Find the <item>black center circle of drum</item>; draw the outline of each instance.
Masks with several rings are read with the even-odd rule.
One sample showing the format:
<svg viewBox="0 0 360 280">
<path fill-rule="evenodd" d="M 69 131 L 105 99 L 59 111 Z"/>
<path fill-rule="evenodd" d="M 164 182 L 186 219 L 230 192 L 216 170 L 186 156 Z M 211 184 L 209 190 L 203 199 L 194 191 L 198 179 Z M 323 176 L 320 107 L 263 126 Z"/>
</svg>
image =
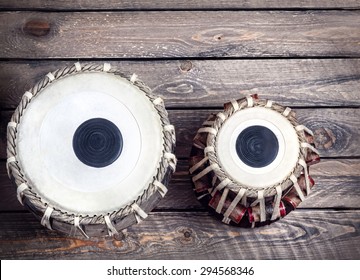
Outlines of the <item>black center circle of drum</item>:
<svg viewBox="0 0 360 280">
<path fill-rule="evenodd" d="M 278 153 L 279 147 L 278 139 L 272 131 L 266 127 L 258 125 L 248 127 L 241 132 L 238 137 L 236 141 L 236 151 L 239 158 L 247 165 L 254 168 L 261 168 L 266 166 L 272 163 L 275 159 Z"/>
<path fill-rule="evenodd" d="M 92 167 L 99 168 L 105 167 L 117 160 L 121 153 L 123 148 L 123 140 L 121 132 L 115 124 L 108 120 L 101 118 L 93 118 L 82 123 L 75 132 L 73 138 L 73 149 L 78 159 L 85 164 Z"/>
</svg>

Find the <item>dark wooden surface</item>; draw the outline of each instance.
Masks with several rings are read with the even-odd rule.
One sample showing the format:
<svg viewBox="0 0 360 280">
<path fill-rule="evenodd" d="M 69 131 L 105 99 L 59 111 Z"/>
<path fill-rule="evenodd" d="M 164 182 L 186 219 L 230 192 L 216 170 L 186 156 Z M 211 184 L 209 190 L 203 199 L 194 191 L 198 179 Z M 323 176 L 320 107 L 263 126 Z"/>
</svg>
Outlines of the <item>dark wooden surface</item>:
<svg viewBox="0 0 360 280">
<path fill-rule="evenodd" d="M 327 10 L 328 11 L 314 11 L 176 11 L 118 12 L 50 12 L 0 12 L 0 40 L 2 44 L 0 51 L 0 57 L 17 58 L 87 58 L 91 57 L 120 58 L 199 57 L 203 58 L 220 57 L 292 57 L 304 56 L 311 57 L 322 56 L 341 57 L 345 56 L 356 57 L 360 55 L 359 39 L 360 35 L 360 11 Z"/>
<path fill-rule="evenodd" d="M 0 0 L 0 259 L 279 259 L 360 259 L 360 73 L 360 3 L 354 0 L 342 1 L 329 0 L 215 1 L 47 1 L 43 0 L 17 1 Z M 22 94 L 47 72 L 78 62 L 109 62 L 129 74 L 134 72 L 158 94 L 165 99 L 171 121 L 176 126 L 178 167 L 169 186 L 168 194 L 144 222 L 128 228 L 123 241 L 104 238 L 89 240 L 78 240 L 47 230 L 16 201 L 16 190 L 7 177 L 5 166 L 6 125 Z M 312 194 L 297 210 L 270 226 L 256 229 L 241 229 L 224 225 L 215 219 L 198 203 L 193 194 L 187 164 L 192 138 L 198 128 L 209 113 L 219 110 L 225 101 L 251 93 L 257 93 L 263 98 L 269 98 L 295 109 L 299 119 L 316 133 L 316 146 L 321 152 L 322 162 L 311 169 L 316 185 Z"/>
<path fill-rule="evenodd" d="M 50 0 L 0 0 L 0 8 L 10 10 L 12 9 L 21 10 L 27 9 L 36 10 L 97 10 L 172 10 L 221 9 L 285 9 L 290 8 L 303 9 L 307 8 L 314 9 L 324 9 L 345 8 L 349 9 L 360 8 L 360 3 L 356 0 L 265 0 L 267 1 L 259 0 L 246 1 L 230 0 L 204 0 L 200 1 L 186 0 L 179 1 L 171 0 L 124 0 L 120 1 L 116 0 L 100 0 L 96 1 L 90 0 L 77 0 L 73 1 L 65 0 L 56 1 Z"/>
<path fill-rule="evenodd" d="M 166 60 L 160 59 L 148 61 L 140 60 L 101 60 L 97 63 L 109 62 L 129 73 L 136 72 L 146 84 L 150 86 L 156 94 L 162 96 L 166 101 L 167 108 L 220 108 L 225 100 L 244 94 L 261 93 L 262 98 L 272 98 L 284 105 L 295 107 L 360 107 L 359 91 L 360 73 L 360 59 L 304 59 L 300 58 L 284 59 L 216 59 L 211 58 L 204 60 L 186 59 L 182 60 Z M 5 61 L 1 63 L 0 76 L 3 81 L 0 91 L 0 108 L 12 109 L 16 107 L 20 97 L 27 90 L 48 71 L 74 63 L 77 60 L 64 61 L 32 60 L 28 61 L 18 60 L 9 62 Z M 85 62 L 91 62 L 91 60 L 81 60 Z M 357 46 L 360 52 L 360 45 Z"/>
</svg>

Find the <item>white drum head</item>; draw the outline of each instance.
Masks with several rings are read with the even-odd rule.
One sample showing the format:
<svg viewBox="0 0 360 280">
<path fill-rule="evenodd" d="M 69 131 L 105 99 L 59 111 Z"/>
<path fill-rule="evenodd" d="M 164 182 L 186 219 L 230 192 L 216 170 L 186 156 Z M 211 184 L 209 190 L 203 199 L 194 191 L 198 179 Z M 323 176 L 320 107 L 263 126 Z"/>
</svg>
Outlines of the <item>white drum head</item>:
<svg viewBox="0 0 360 280">
<path fill-rule="evenodd" d="M 66 212 L 84 215 L 95 215 L 111 213 L 133 202 L 153 180 L 163 153 L 163 131 L 160 118 L 153 104 L 145 94 L 127 80 L 117 75 L 106 73 L 79 73 L 58 80 L 44 89 L 38 96 L 29 103 L 19 125 L 16 141 L 19 163 L 30 184 L 39 195 L 42 201 Z M 86 163 L 86 154 L 83 158 L 75 152 L 74 136 L 79 127 L 90 120 L 96 127 L 96 121 L 106 122 L 115 131 L 119 131 L 120 135 L 117 141 L 121 141 L 116 151 L 109 151 L 110 157 L 96 166 Z M 90 150 L 98 149 L 107 138 L 95 129 L 86 141 L 90 142 Z"/>
<path fill-rule="evenodd" d="M 297 163 L 299 154 L 299 142 L 297 133 L 288 119 L 279 113 L 268 108 L 260 107 L 254 107 L 238 111 L 225 121 L 221 128 L 218 132 L 216 140 L 216 152 L 220 166 L 228 175 L 228 176 L 241 185 L 256 188 L 262 188 L 278 184 L 289 174 L 293 171 Z M 242 141 L 241 137 L 246 137 L 246 130 L 249 138 L 240 143 L 244 152 L 238 151 L 239 145 L 236 141 Z M 256 138 L 256 133 L 266 133 L 270 138 L 267 143 L 264 136 Z M 273 146 L 266 147 L 270 142 L 272 142 Z M 256 158 L 256 153 L 259 153 L 260 158 Z"/>
</svg>

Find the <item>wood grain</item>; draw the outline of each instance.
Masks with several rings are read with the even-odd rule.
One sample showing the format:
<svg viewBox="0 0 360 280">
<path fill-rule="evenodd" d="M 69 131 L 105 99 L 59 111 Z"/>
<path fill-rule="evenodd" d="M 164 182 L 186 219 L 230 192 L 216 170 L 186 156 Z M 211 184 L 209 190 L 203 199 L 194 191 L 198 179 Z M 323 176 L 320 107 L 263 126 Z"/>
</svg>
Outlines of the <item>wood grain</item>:
<svg viewBox="0 0 360 280">
<path fill-rule="evenodd" d="M 0 259 L 360 259 L 360 150 L 359 146 L 360 128 L 360 2 L 356 0 L 272 0 L 266 1 L 206 0 L 202 1 L 136 0 L 113 1 L 65 0 L 56 1 L 44 0 L 0 0 L 0 96 Z M 160 96 L 165 99 L 171 121 L 176 126 L 178 166 L 169 186 L 169 191 L 145 221 L 128 228 L 123 239 L 102 238 L 87 240 L 68 238 L 56 232 L 43 228 L 35 217 L 22 208 L 16 199 L 16 190 L 6 175 L 5 162 L 6 126 L 12 111 L 20 101 L 21 95 L 48 72 L 80 60 L 110 62 L 130 75 L 134 72 Z M 299 121 L 310 127 L 316 134 L 316 145 L 324 159 L 310 170 L 316 184 L 311 195 L 293 212 L 280 221 L 264 228 L 248 229 L 229 227 L 218 221 L 200 205 L 193 194 L 187 161 L 193 136 L 209 113 L 219 111 L 224 101 L 254 93 L 296 109 Z"/>
<path fill-rule="evenodd" d="M 242 95 L 258 93 L 261 97 L 274 100 L 286 106 L 304 106 L 308 107 L 319 106 L 360 106 L 359 90 L 360 86 L 360 59 L 302 59 L 280 60 L 247 60 L 195 60 L 141 61 L 110 61 L 113 66 L 130 75 L 135 73 L 158 95 L 165 99 L 167 108 L 180 107 L 220 107 L 225 101 L 238 98 Z M 0 108 L 15 108 L 20 101 L 22 94 L 29 89 L 47 73 L 63 67 L 72 65 L 75 61 L 20 61 L 18 62 L 0 62 Z M 99 61 L 99 64 L 109 61 Z M 87 63 L 91 61 L 83 61 Z"/>
<path fill-rule="evenodd" d="M 15 12 L 0 12 L 0 58 L 6 58 L 146 58 L 189 57 L 300 57 L 328 56 L 339 57 L 358 57 L 360 53 L 359 43 L 360 37 L 360 11 L 340 11 L 225 11 L 190 12 L 186 11 L 168 12 L 80 12 L 63 13 Z"/>
<path fill-rule="evenodd" d="M 266 227 L 254 229 L 235 228 L 222 224 L 206 213 L 154 213 L 141 223 L 128 228 L 124 239 L 119 241 L 106 238 L 91 240 L 82 240 L 66 238 L 59 234 L 47 230 L 41 226 L 37 220 L 27 213 L 0 213 L 0 255 L 1 259 L 110 259 L 360 259 L 360 249 L 358 245 L 360 241 L 360 211 L 334 211 L 330 210 L 318 211 L 304 211 L 299 210 L 291 213 L 282 220 Z"/>
<path fill-rule="evenodd" d="M 310 128 L 315 134 L 315 146 L 319 149 L 321 157 L 360 157 L 359 139 L 360 135 L 360 109 L 349 109 L 296 109 L 297 117 L 300 123 L 304 124 Z M 190 153 L 192 140 L 195 134 L 210 113 L 218 112 L 219 108 L 214 110 L 169 110 L 169 116 L 171 123 L 176 127 L 177 142 L 176 153 L 179 158 L 187 158 Z M 8 111 L 0 111 L 0 159 L 6 158 L 6 128 L 7 124 L 10 119 L 12 112 Z"/>
<path fill-rule="evenodd" d="M 55 1 L 47 0 L 18 0 L 14 1 L 10 0 L 0 0 L 0 8 L 5 9 L 29 9 L 46 10 L 50 9 L 57 10 L 116 10 L 137 10 L 186 9 L 248 9 L 283 8 L 303 8 L 325 8 L 329 9 L 334 8 L 360 8 L 359 2 L 355 0 L 344 0 L 340 1 L 336 0 L 269 0 L 265 1 L 257 0 L 248 1 L 228 0 L 204 0 L 200 1 L 184 0 L 180 1 L 164 0 L 126 0 L 118 1 L 112 0 L 108 1 L 102 0 L 95 1 L 89 0 L 78 0 L 74 1 L 68 0 Z"/>
<path fill-rule="evenodd" d="M 300 204 L 300 208 L 351 208 L 358 209 L 360 198 L 360 159 L 351 159 L 347 160 L 341 159 L 336 160 L 334 159 L 327 160 L 323 159 L 320 163 L 311 167 L 310 172 L 316 184 L 311 195 L 304 202 Z M 166 196 L 156 207 L 155 211 L 182 210 L 192 211 L 193 210 L 205 210 L 197 200 L 193 192 L 193 188 L 190 177 L 188 173 L 188 164 L 187 160 L 178 160 L 177 170 L 173 176 L 168 188 L 170 188 Z M 16 199 L 16 188 L 7 177 L 4 160 L 0 164 L 0 184 L 1 188 L 0 195 L 0 211 L 20 211 L 24 209 Z"/>
<path fill-rule="evenodd" d="M 321 157 L 331 157 L 360 156 L 359 138 L 360 136 L 360 109 L 296 109 L 298 121 L 309 127 L 315 133 L 315 145 L 319 149 Z M 206 119 L 209 114 L 213 112 L 217 112 L 220 110 L 188 110 L 184 111 L 176 110 L 171 110 L 169 113 L 170 120 L 176 126 L 177 140 L 177 148 L 176 152 L 179 157 L 186 157 L 190 154 L 191 142 L 197 130 Z"/>
</svg>

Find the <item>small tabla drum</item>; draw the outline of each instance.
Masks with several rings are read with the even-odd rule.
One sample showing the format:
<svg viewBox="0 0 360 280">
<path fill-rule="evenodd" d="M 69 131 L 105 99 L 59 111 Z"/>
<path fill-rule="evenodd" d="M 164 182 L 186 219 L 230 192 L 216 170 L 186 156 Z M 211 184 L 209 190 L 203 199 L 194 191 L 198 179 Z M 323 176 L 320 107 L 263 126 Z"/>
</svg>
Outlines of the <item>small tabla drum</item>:
<svg viewBox="0 0 360 280">
<path fill-rule="evenodd" d="M 44 226 L 78 237 L 117 235 L 123 229 L 146 218 L 148 212 L 152 210 L 167 191 L 166 187 L 176 165 L 176 159 L 174 154 L 175 140 L 175 129 L 169 122 L 162 98 L 153 96 L 150 89 L 134 75 L 128 78 L 107 63 L 100 65 L 74 63 L 76 64 L 48 74 L 31 89 L 24 94 L 8 125 L 7 138 L 7 166 L 9 175 L 16 183 L 18 200 L 29 208 L 39 219 Z"/>
<path fill-rule="evenodd" d="M 209 116 L 195 136 L 190 157 L 190 171 L 196 195 L 199 201 L 205 205 L 220 219 L 225 223 L 243 227 L 252 227 L 266 225 L 284 216 L 296 208 L 309 194 L 314 182 L 309 173 L 309 166 L 316 163 L 320 160 L 318 152 L 314 147 L 313 134 L 309 129 L 297 122 L 294 112 L 269 100 L 259 100 L 256 94 L 242 99 L 232 101 L 224 105 L 224 111 Z"/>
</svg>

